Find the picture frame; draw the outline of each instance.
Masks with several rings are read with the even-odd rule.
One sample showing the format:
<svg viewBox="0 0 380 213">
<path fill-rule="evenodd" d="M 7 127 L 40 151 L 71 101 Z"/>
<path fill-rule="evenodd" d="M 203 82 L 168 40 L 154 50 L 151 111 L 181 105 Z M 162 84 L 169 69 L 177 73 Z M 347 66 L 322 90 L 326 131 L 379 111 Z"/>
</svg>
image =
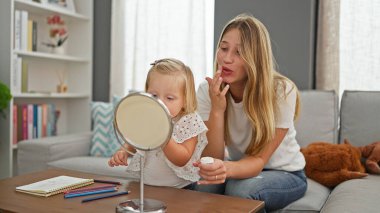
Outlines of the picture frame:
<svg viewBox="0 0 380 213">
<path fill-rule="evenodd" d="M 40 0 L 42 4 L 47 4 L 45 5 L 53 6 L 59 8 L 68 10 L 74 13 L 76 12 L 75 5 L 75 4 L 74 0 Z"/>
</svg>

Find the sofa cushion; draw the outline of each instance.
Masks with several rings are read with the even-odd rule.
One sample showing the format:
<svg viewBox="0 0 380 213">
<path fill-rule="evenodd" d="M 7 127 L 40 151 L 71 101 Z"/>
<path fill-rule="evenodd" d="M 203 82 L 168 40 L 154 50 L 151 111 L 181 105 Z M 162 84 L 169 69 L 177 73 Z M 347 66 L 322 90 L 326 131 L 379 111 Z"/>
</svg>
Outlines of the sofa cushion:
<svg viewBox="0 0 380 213">
<path fill-rule="evenodd" d="M 342 98 L 341 104 L 340 125 L 340 135 L 339 140 L 341 143 L 344 139 L 348 139 L 353 145 L 360 146 L 369 144 L 375 141 L 380 141 L 380 128 L 379 130 L 380 122 L 380 112 L 379 108 L 380 104 L 380 91 L 344 91 Z"/>
<path fill-rule="evenodd" d="M 114 100 L 112 103 L 100 102 L 91 102 L 91 113 L 93 124 L 93 136 L 91 142 L 90 155 L 92 156 L 109 157 L 113 155 L 117 150 L 120 146 L 117 140 L 114 131 L 113 124 Z"/>
<path fill-rule="evenodd" d="M 334 91 L 326 91 L 308 90 L 300 91 L 300 104 L 301 102 L 300 114 L 298 118 L 295 122 L 295 126 L 297 133 L 296 138 L 301 147 L 304 147 L 313 142 L 320 141 L 330 142 L 333 143 L 337 143 L 338 133 L 338 102 L 337 97 Z"/>
<path fill-rule="evenodd" d="M 346 212 L 379 212 L 379 203 L 380 181 L 380 176 L 376 175 L 369 175 L 368 177 L 346 181 L 340 184 L 332 191 L 321 212 L 327 213 Z"/>
<path fill-rule="evenodd" d="M 17 154 L 17 163 L 18 175 L 30 172 L 46 170 L 48 167 L 48 162 L 70 157 L 82 156 L 85 155 L 85 156 L 89 155 L 90 145 L 90 141 L 92 136 L 92 132 L 84 132 L 80 133 L 70 134 L 56 136 L 25 140 L 18 143 Z"/>
<path fill-rule="evenodd" d="M 135 179 L 139 177 L 135 177 L 131 174 L 126 172 L 126 167 L 124 166 L 109 167 L 108 163 L 109 157 L 101 157 L 83 156 L 80 157 L 73 157 L 59 160 L 50 162 L 48 164 L 49 167 L 59 168 L 89 173 L 114 177 L 121 178 Z"/>
<path fill-rule="evenodd" d="M 277 212 L 320 212 L 320 211 L 325 203 L 330 193 L 330 189 L 308 178 L 307 180 L 308 184 L 307 190 L 304 196 L 298 200 L 290 204 L 284 208 L 280 210 L 274 211 Z"/>
</svg>

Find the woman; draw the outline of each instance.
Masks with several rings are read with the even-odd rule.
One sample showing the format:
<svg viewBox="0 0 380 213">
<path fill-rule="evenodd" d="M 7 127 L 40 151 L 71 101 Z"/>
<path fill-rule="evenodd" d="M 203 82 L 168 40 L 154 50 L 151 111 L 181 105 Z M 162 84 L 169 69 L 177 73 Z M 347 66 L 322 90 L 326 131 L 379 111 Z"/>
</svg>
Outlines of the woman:
<svg viewBox="0 0 380 213">
<path fill-rule="evenodd" d="M 293 121 L 297 114 L 299 105 L 297 88 L 289 79 L 276 72 L 269 35 L 264 25 L 254 17 L 242 14 L 236 17 L 226 25 L 220 37 L 216 54 L 216 72 L 213 78 L 206 78 L 207 82 L 200 85 L 197 95 L 198 101 L 198 111 L 209 130 L 207 133 L 208 143 L 202 155 L 215 158 L 214 164 L 202 164 L 198 162 L 193 164 L 201 169 L 199 173 L 202 178 L 198 183 L 197 190 L 212 192 L 252 199 L 265 201 L 265 209 L 269 211 L 282 208 L 303 196 L 307 187 L 306 177 L 303 170 L 305 161 L 295 137 L 296 134 Z"/>
</svg>

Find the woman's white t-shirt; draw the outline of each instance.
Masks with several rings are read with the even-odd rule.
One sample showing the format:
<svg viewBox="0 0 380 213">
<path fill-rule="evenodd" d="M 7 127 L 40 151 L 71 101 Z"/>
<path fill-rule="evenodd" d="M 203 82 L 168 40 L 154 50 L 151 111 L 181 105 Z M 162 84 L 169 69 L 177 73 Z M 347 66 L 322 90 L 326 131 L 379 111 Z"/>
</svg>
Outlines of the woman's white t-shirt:
<svg viewBox="0 0 380 213">
<path fill-rule="evenodd" d="M 264 168 L 271 169 L 289 171 L 295 171 L 303 169 L 305 165 L 305 160 L 303 155 L 300 151 L 300 147 L 296 140 L 296 129 L 295 131 L 293 120 L 295 112 L 296 94 L 296 90 L 293 89 L 289 94 L 289 92 L 292 88 L 289 82 L 286 87 L 286 98 L 281 95 L 279 95 L 278 102 L 279 115 L 276 118 L 276 128 L 287 128 L 288 132 L 279 146 L 268 161 Z M 252 130 L 250 122 L 243 109 L 243 102 L 235 103 L 231 96 L 229 96 L 228 113 L 228 126 L 231 139 L 231 143 L 227 147 L 229 155 L 229 159 L 235 161 L 239 160 L 245 156 L 245 151 L 250 143 L 252 135 Z M 209 87 L 206 81 L 199 86 L 197 93 L 198 105 L 198 112 L 204 121 L 208 120 L 211 108 L 211 102 L 208 91 Z M 280 92 L 279 94 L 284 94 Z"/>
</svg>

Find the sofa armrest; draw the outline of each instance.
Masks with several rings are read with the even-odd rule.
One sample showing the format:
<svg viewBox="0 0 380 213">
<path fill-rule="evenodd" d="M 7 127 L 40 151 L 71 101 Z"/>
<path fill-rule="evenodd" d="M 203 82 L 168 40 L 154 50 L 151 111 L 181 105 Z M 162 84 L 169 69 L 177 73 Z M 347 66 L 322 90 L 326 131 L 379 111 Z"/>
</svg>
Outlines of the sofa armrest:
<svg viewBox="0 0 380 213">
<path fill-rule="evenodd" d="M 92 134 L 91 132 L 84 132 L 86 133 L 81 133 L 66 135 L 50 137 L 35 139 L 20 141 L 18 144 L 17 160 L 18 166 L 18 175 L 30 172 L 46 170 L 48 167 L 47 163 L 53 161 L 67 158 L 71 157 L 82 156 L 88 156 L 90 151 L 90 145 Z"/>
</svg>

